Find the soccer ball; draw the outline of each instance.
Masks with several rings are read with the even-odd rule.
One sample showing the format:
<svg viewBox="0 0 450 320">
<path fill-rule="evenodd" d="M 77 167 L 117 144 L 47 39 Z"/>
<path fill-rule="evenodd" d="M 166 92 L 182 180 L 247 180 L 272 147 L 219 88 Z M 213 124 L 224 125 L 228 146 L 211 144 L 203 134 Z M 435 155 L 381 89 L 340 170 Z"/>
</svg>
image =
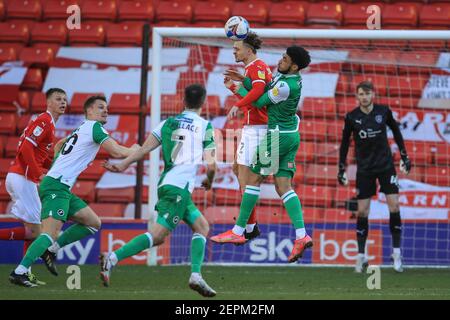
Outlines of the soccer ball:
<svg viewBox="0 0 450 320">
<path fill-rule="evenodd" d="M 234 16 L 230 18 L 229 18 L 225 25 L 225 33 L 228 38 L 234 41 L 244 40 L 247 36 L 250 28 L 248 21 L 244 18 L 240 16 Z"/>
</svg>

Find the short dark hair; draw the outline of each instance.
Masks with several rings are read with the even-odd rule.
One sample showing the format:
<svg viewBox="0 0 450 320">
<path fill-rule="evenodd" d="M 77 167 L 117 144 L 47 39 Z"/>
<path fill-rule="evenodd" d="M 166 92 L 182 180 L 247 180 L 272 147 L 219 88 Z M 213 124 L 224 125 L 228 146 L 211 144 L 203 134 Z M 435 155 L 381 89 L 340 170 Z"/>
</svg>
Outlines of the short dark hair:
<svg viewBox="0 0 450 320">
<path fill-rule="evenodd" d="M 306 68 L 310 63 L 311 61 L 310 55 L 308 51 L 302 47 L 293 45 L 287 48 L 286 53 L 291 59 L 293 63 L 294 63 L 298 66 L 299 70 Z"/>
<path fill-rule="evenodd" d="M 51 88 L 47 90 L 45 94 L 46 94 L 46 99 L 49 99 L 53 94 L 54 93 L 61 93 L 67 95 L 65 91 L 63 89 L 59 88 Z"/>
<path fill-rule="evenodd" d="M 203 85 L 197 84 L 188 85 L 185 89 L 184 95 L 184 99 L 186 104 L 186 107 L 190 109 L 197 109 L 201 108 L 205 100 L 206 96 L 206 90 Z"/>
<path fill-rule="evenodd" d="M 101 95 L 92 95 L 94 96 L 90 96 L 84 103 L 83 108 L 85 114 L 87 113 L 87 109 L 91 107 L 95 102 L 97 100 L 101 100 L 107 103 L 105 96 Z"/>
<path fill-rule="evenodd" d="M 367 81 L 363 81 L 359 83 L 356 88 L 356 92 L 358 92 L 360 88 L 364 91 L 366 92 L 369 91 L 374 91 L 374 87 L 372 83 L 373 82 Z"/>
<path fill-rule="evenodd" d="M 262 44 L 262 40 L 259 37 L 255 32 L 250 31 L 247 36 L 243 41 L 243 43 L 251 48 L 253 53 L 256 53 L 258 49 L 260 49 Z"/>
</svg>

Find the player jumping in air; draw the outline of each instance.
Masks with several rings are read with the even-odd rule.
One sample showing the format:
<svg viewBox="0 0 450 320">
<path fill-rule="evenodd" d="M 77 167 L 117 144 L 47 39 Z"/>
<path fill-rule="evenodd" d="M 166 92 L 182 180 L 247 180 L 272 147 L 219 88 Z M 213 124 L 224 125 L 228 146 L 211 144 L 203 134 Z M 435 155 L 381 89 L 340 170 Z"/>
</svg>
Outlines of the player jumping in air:
<svg viewBox="0 0 450 320">
<path fill-rule="evenodd" d="M 385 193 L 390 214 L 390 228 L 393 244 L 393 252 L 392 257 L 395 271 L 403 272 L 400 247 L 401 241 L 401 221 L 399 205 L 399 190 L 397 177 L 392 155 L 388 142 L 386 126 L 391 129 L 395 140 L 399 148 L 401 157 L 400 170 L 408 175 L 411 168 L 411 162 L 408 158 L 402 135 L 389 107 L 375 104 L 373 103 L 374 95 L 374 88 L 372 82 L 364 81 L 357 85 L 356 94 L 360 106 L 346 114 L 340 151 L 338 180 L 341 185 L 348 185 L 348 180 L 345 173 L 346 165 L 346 159 L 352 134 L 355 141 L 357 168 L 356 183 L 358 203 L 358 211 L 356 227 L 356 233 L 358 245 L 358 254 L 355 271 L 361 273 L 368 265 L 368 260 L 365 254 L 365 247 L 369 229 L 368 220 L 370 205 L 370 198 L 376 194 L 376 179 L 380 184 L 380 191 Z"/>
<path fill-rule="evenodd" d="M 268 120 L 266 108 L 256 108 L 250 104 L 254 102 L 263 94 L 266 84 L 270 83 L 272 76 L 271 70 L 261 59 L 257 57 L 257 50 L 261 48 L 262 42 L 256 33 L 250 32 L 244 41 L 235 41 L 233 45 L 233 52 L 236 62 L 243 62 L 245 66 L 245 77 L 249 77 L 252 83 L 252 88 L 245 97 L 235 94 L 239 99 L 231 109 L 229 114 L 232 118 L 239 109 L 244 112 L 241 138 L 238 146 L 236 159 L 233 166 L 233 170 L 237 177 L 239 182 L 241 191 L 245 190 L 253 156 L 257 147 L 267 133 L 267 122 Z M 248 241 L 260 235 L 260 231 L 256 221 L 255 209 L 253 210 L 247 223 L 244 236 Z M 225 82 L 228 82 L 230 78 L 242 81 L 244 77 L 239 72 L 230 69 L 225 72 Z M 234 93 L 235 85 L 229 89 Z"/>
<path fill-rule="evenodd" d="M 202 85 L 194 84 L 185 88 L 184 100 L 185 108 L 184 112 L 161 122 L 148 137 L 142 147 L 118 164 L 114 165 L 106 163 L 104 167 L 113 172 L 120 172 L 126 169 L 130 164 L 143 158 L 151 151 L 161 145 L 164 163 L 164 170 L 158 184 L 158 201 L 155 208 L 158 213 L 157 222 L 151 226 L 150 231 L 136 237 L 119 249 L 109 254 L 102 254 L 100 258 L 101 271 L 100 276 L 105 286 L 109 286 L 112 268 L 120 261 L 151 247 L 160 245 L 181 220 L 191 227 L 193 234 L 191 245 L 191 275 L 189 281 L 189 287 L 206 297 L 213 297 L 217 293 L 202 279 L 201 268 L 204 259 L 206 240 L 209 230 L 209 224 L 193 202 L 191 197 L 194 187 L 197 168 L 202 162 L 203 156 L 207 163 L 207 176 L 202 184 L 208 191 L 211 187 L 216 169 L 214 133 L 211 123 L 199 116 L 206 96 L 206 91 Z"/>
<path fill-rule="evenodd" d="M 47 267 L 52 274 L 57 275 L 55 264 L 57 250 L 66 245 L 77 241 L 98 231 L 101 225 L 100 219 L 90 207 L 82 200 L 76 196 L 70 191 L 80 173 L 87 168 L 88 164 L 93 161 L 101 145 L 114 158 L 125 158 L 139 146 L 135 145 L 131 148 L 121 146 L 109 136 L 103 126 L 107 121 L 108 113 L 106 99 L 102 96 L 92 96 L 85 101 L 84 108 L 86 119 L 82 125 L 73 131 L 70 136 L 58 142 L 55 147 L 55 159 L 49 171 L 40 183 L 39 194 L 42 204 L 42 208 L 40 218 L 42 222 L 42 233 L 31 245 L 17 268 L 11 272 L 9 278 L 12 283 L 27 287 L 37 286 L 31 280 L 27 270 L 38 258 L 42 256 Z M 62 225 L 69 219 L 75 222 L 59 236 Z"/>
<path fill-rule="evenodd" d="M 301 257 L 305 249 L 313 245 L 311 237 L 306 234 L 301 204 L 297 195 L 292 188 L 292 179 L 296 170 L 295 157 L 300 144 L 299 125 L 300 119 L 296 114 L 301 92 L 301 78 L 299 71 L 309 65 L 310 59 L 308 51 L 301 47 L 291 46 L 286 50 L 278 64 L 278 73 L 273 79 L 268 87 L 268 91 L 261 96 L 254 105 L 259 108 L 267 105 L 268 117 L 268 132 L 264 139 L 257 149 L 252 167 L 241 203 L 239 216 L 236 224 L 233 229 L 212 237 L 211 240 L 217 243 L 243 243 L 247 241 L 243 236 L 244 229 L 248 218 L 259 197 L 260 187 L 263 177 L 272 174 L 275 178 L 275 188 L 281 198 L 294 226 L 296 233 L 293 249 L 288 259 L 289 262 L 295 262 Z M 247 95 L 247 90 L 243 87 L 239 87 L 236 92 L 243 96 Z M 249 87 L 249 81 L 247 77 L 244 81 L 244 87 Z"/>
<path fill-rule="evenodd" d="M 46 91 L 46 98 L 47 108 L 46 112 L 39 115 L 26 127 L 19 140 L 16 158 L 9 169 L 6 179 L 6 188 L 11 197 L 13 204 L 11 210 L 12 214 L 22 221 L 24 225 L 19 227 L 4 229 L 0 229 L 0 240 L 24 240 L 23 254 L 25 253 L 33 240 L 39 236 L 41 231 L 41 221 L 40 217 L 41 209 L 41 204 L 38 192 L 38 184 L 44 176 L 43 169 L 49 169 L 53 157 L 50 153 L 54 140 L 55 134 L 55 124 L 67 108 L 67 97 L 65 91 L 59 88 L 52 88 Z M 37 284 L 45 284 L 37 280 L 29 269 L 29 277 L 32 283 Z"/>
</svg>

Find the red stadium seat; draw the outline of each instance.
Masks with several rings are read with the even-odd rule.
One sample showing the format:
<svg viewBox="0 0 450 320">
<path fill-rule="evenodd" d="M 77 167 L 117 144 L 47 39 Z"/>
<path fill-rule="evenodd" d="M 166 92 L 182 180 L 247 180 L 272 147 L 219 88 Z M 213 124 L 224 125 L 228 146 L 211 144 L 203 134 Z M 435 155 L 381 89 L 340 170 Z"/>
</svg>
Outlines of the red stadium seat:
<svg viewBox="0 0 450 320">
<path fill-rule="evenodd" d="M 43 20 L 47 21 L 48 20 L 60 19 L 65 21 L 70 16 L 67 12 L 68 7 L 72 5 L 79 5 L 81 2 L 81 0 L 68 0 L 70 1 L 62 0 L 46 0 L 42 1 L 43 9 Z"/>
<path fill-rule="evenodd" d="M 215 95 L 211 95 L 207 96 L 206 101 L 202 108 L 202 115 L 205 116 L 211 117 L 220 115 L 222 110 L 220 103 L 220 99 L 219 96 Z"/>
<path fill-rule="evenodd" d="M 16 42 L 26 44 L 28 43 L 30 35 L 28 24 L 24 22 L 2 22 L 0 25 L 0 42 Z"/>
<path fill-rule="evenodd" d="M 9 159 L 6 158 L 6 159 L 1 158 L 0 161 L 0 179 L 5 179 L 6 176 L 8 172 L 9 168 L 13 162 L 15 160 L 11 158 Z"/>
<path fill-rule="evenodd" d="M 344 22 L 343 20 L 344 25 L 354 27 L 363 28 L 367 28 L 367 20 L 370 14 L 367 13 L 367 8 L 372 5 L 377 5 L 382 10 L 384 4 L 382 2 L 378 2 L 372 1 L 374 2 L 368 2 L 356 3 L 346 4 L 343 16 Z"/>
<path fill-rule="evenodd" d="M 387 105 L 393 109 L 400 108 L 409 109 L 413 108 L 417 108 L 418 104 L 419 98 L 411 97 L 376 97 L 376 103 Z"/>
<path fill-rule="evenodd" d="M 135 188 L 133 187 L 128 187 L 126 188 L 103 189 L 97 189 L 97 202 L 122 203 L 129 203 L 134 201 L 135 193 Z"/>
<path fill-rule="evenodd" d="M 48 68 L 50 64 L 53 60 L 56 54 L 52 48 L 34 48 L 24 48 L 21 52 L 19 58 L 21 60 L 28 66 L 32 66 L 39 67 Z"/>
<path fill-rule="evenodd" d="M 363 61 L 369 61 L 370 63 L 366 64 L 362 62 L 361 69 L 363 73 L 370 73 L 393 74 L 397 74 L 397 63 L 399 54 L 393 51 L 387 50 L 372 50 L 362 54 L 359 58 Z"/>
<path fill-rule="evenodd" d="M 5 62 L 12 61 L 16 61 L 18 58 L 18 54 L 16 48 L 14 47 L 3 44 L 1 45 L 0 46 L 0 65 L 4 63 Z"/>
<path fill-rule="evenodd" d="M 439 56 L 439 52 L 423 51 L 424 52 L 417 51 L 412 52 L 402 52 L 398 58 L 399 70 L 401 74 L 422 73 L 430 73 L 431 68 L 435 68 Z"/>
<path fill-rule="evenodd" d="M 213 192 L 211 191 L 207 191 L 204 189 L 199 188 L 195 188 L 192 194 L 192 199 L 195 204 L 198 208 L 199 210 L 203 212 L 207 207 L 212 205 L 213 203 Z"/>
<path fill-rule="evenodd" d="M 304 120 L 300 122 L 300 132 L 302 139 L 302 140 L 311 141 L 324 141 L 326 140 L 327 132 L 327 123 L 323 121 L 317 121 L 315 120 L 313 121 Z"/>
<path fill-rule="evenodd" d="M 90 202 L 94 202 L 95 200 L 95 184 L 97 183 L 90 181 L 77 181 L 73 186 L 71 190 L 71 192 L 83 200 L 89 203 Z"/>
<path fill-rule="evenodd" d="M 307 2 L 289 1 L 277 3 L 273 3 L 270 7 L 269 14 L 269 22 L 271 27 L 273 27 L 274 23 L 281 25 L 284 24 L 292 24 L 297 26 L 304 25 L 307 5 L 308 6 Z"/>
<path fill-rule="evenodd" d="M 41 90 L 43 83 L 43 79 L 42 70 L 38 68 L 29 68 L 23 81 L 21 87 L 21 89 L 37 90 Z"/>
<path fill-rule="evenodd" d="M 303 101 L 301 108 L 301 113 L 303 117 L 308 118 L 316 118 L 320 119 L 329 118 L 334 119 L 336 115 L 336 103 L 334 97 L 326 98 L 318 98 L 306 97 Z"/>
<path fill-rule="evenodd" d="M 179 113 L 182 112 L 183 108 L 182 100 L 182 96 L 178 95 L 162 94 L 161 97 L 161 113 L 167 115 L 174 115 Z M 149 99 L 149 104 L 151 104 L 151 99 Z"/>
<path fill-rule="evenodd" d="M 354 96 L 345 96 L 341 97 L 336 97 L 337 109 L 337 111 L 339 118 L 344 118 L 346 114 L 346 113 L 350 112 L 358 106 L 358 102 Z M 354 89 L 353 83 L 351 86 L 353 91 Z"/>
<path fill-rule="evenodd" d="M 73 95 L 71 100 L 69 104 L 69 113 L 84 113 L 84 108 L 83 110 L 84 103 L 90 96 L 97 95 L 103 95 L 103 93 L 81 93 L 75 92 Z"/>
<path fill-rule="evenodd" d="M 137 1 L 120 1 L 118 13 L 119 14 L 118 21 L 140 20 L 148 22 L 152 22 L 154 19 L 154 7 L 152 1 L 148 0 L 141 0 Z"/>
<path fill-rule="evenodd" d="M 416 76 L 406 76 L 390 77 L 388 82 L 389 88 L 389 94 L 392 96 L 404 96 L 408 97 L 412 96 L 421 97 L 424 88 L 429 79 L 418 75 Z"/>
<path fill-rule="evenodd" d="M 336 186 L 337 182 L 337 178 L 338 168 L 336 165 L 329 165 L 311 164 L 307 166 L 305 173 L 305 183 L 308 184 L 319 185 L 332 186 Z"/>
<path fill-rule="evenodd" d="M 450 3 L 437 3 L 435 4 L 429 4 L 422 7 L 420 11 L 420 18 L 419 20 L 420 26 L 434 26 L 445 27 L 450 28 Z"/>
<path fill-rule="evenodd" d="M 81 25 L 81 29 L 74 29 L 68 31 L 69 43 L 71 45 L 78 45 L 83 44 L 96 45 L 100 46 L 104 44 L 106 31 L 105 24 L 100 22 L 82 22 Z"/>
<path fill-rule="evenodd" d="M 382 20 L 383 26 L 409 26 L 416 27 L 418 19 L 418 12 L 416 6 L 413 4 L 404 3 L 402 4 L 394 4 L 386 5 L 382 11 L 381 10 Z"/>
<path fill-rule="evenodd" d="M 348 75 L 341 73 L 339 75 L 338 82 L 336 88 L 336 95 L 345 95 L 350 89 L 350 80 Z"/>
<path fill-rule="evenodd" d="M 296 163 L 296 171 L 294 175 L 293 180 L 294 184 L 299 185 L 297 184 L 302 184 L 304 183 L 305 171 L 305 166 L 302 164 Z M 269 183 L 269 181 L 268 179 L 264 182 Z M 270 181 L 271 184 L 275 183 Z"/>
<path fill-rule="evenodd" d="M 8 201 L 10 200 L 10 196 L 6 189 L 5 181 L 6 180 L 2 179 L 0 181 L 0 200 L 3 201 Z"/>
<path fill-rule="evenodd" d="M 204 21 L 217 21 L 223 23 L 225 23 L 230 16 L 231 18 L 231 10 L 230 3 L 219 1 L 221 2 L 198 1 L 195 7 L 194 14 L 195 14 L 194 19 L 195 22 Z"/>
<path fill-rule="evenodd" d="M 193 4 L 189 1 L 185 1 L 176 0 L 172 1 L 163 1 L 158 4 L 157 10 L 156 21 L 174 20 L 179 21 L 183 21 L 189 23 L 192 21 L 193 11 Z"/>
<path fill-rule="evenodd" d="M 450 145 L 447 143 L 440 143 L 436 144 L 434 156 L 434 160 L 437 165 L 441 165 L 445 166 L 445 165 L 449 166 L 450 164 Z"/>
<path fill-rule="evenodd" d="M 86 169 L 80 174 L 79 179 L 82 180 L 98 180 L 102 177 L 103 173 L 107 170 L 101 165 L 105 162 L 102 160 L 94 160 L 94 161 L 90 163 Z"/>
<path fill-rule="evenodd" d="M 342 120 L 337 120 L 339 121 L 329 122 L 327 125 L 327 141 L 330 142 L 340 142 L 342 137 L 342 132 L 344 125 L 344 121 Z"/>
<path fill-rule="evenodd" d="M 15 135 L 16 133 L 16 127 L 17 115 L 14 113 L 0 113 L 0 134 Z"/>
<path fill-rule="evenodd" d="M 29 114 L 23 114 L 25 115 L 21 115 L 18 121 L 17 126 L 17 131 L 19 135 L 21 134 L 28 125 L 31 119 L 31 115 Z M 1 156 L 1 151 L 0 154 Z"/>
<path fill-rule="evenodd" d="M 0 21 L 2 21 L 4 19 L 6 10 L 5 9 L 5 5 L 3 1 L 4 0 L 0 0 Z"/>
<path fill-rule="evenodd" d="M 335 190 L 331 188 L 323 186 L 299 185 L 294 189 L 301 200 L 302 206 L 319 207 L 331 207 L 333 201 Z"/>
<path fill-rule="evenodd" d="M 450 187 L 450 169 L 447 167 L 432 166 L 425 169 L 424 178 L 424 182 L 429 184 L 448 187 L 449 185 Z"/>
<path fill-rule="evenodd" d="M 125 212 L 126 206 L 125 204 L 115 203 L 90 203 L 89 205 L 90 207 L 99 217 L 104 218 L 123 218 Z"/>
<path fill-rule="evenodd" d="M 0 158 L 1 158 L 5 157 L 4 152 L 6 141 L 6 136 L 0 136 Z"/>
<path fill-rule="evenodd" d="M 447 46 L 445 40 L 428 40 L 412 41 L 413 40 L 409 41 L 409 46 L 411 50 L 415 52 L 418 51 L 424 50 L 428 51 L 433 50 L 446 50 Z M 442 27 L 437 27 L 440 28 Z"/>
<path fill-rule="evenodd" d="M 268 15 L 268 8 L 269 4 L 265 1 L 247 1 L 241 2 L 235 1 L 232 10 L 232 16 L 244 16 L 248 21 L 252 27 L 256 27 L 256 23 L 266 24 Z"/>
<path fill-rule="evenodd" d="M 8 158 L 14 158 L 16 155 L 18 145 L 19 141 L 19 137 L 17 136 L 11 136 L 6 139 L 5 153 L 5 157 Z"/>
<path fill-rule="evenodd" d="M 353 81 L 351 85 L 352 87 L 351 91 L 356 93 L 356 87 L 360 82 L 365 81 L 370 81 L 374 84 L 375 92 L 379 95 L 383 96 L 386 95 L 387 81 L 388 80 L 387 76 L 383 75 L 371 74 L 368 74 L 364 75 L 354 75 L 353 77 Z M 392 76 L 391 78 L 388 79 L 392 79 Z"/>
<path fill-rule="evenodd" d="M 84 19 L 89 20 L 108 20 L 112 21 L 116 20 L 117 14 L 117 6 L 115 0 L 84 0 L 81 6 L 81 11 Z"/>
<path fill-rule="evenodd" d="M 109 104 L 109 114 L 118 114 L 122 113 L 127 114 L 135 114 L 139 113 L 139 109 L 140 95 L 138 94 L 130 94 L 114 93 L 111 97 Z"/>
<path fill-rule="evenodd" d="M 314 160 L 315 156 L 315 147 L 316 143 L 314 142 L 306 142 L 302 141 L 304 140 L 303 136 L 301 136 L 302 140 L 300 143 L 299 149 L 297 152 L 295 160 L 299 162 L 306 163 L 304 164 L 310 163 Z"/>
<path fill-rule="evenodd" d="M 67 35 L 67 28 L 65 22 L 46 22 L 42 23 L 35 23 L 31 31 L 31 42 L 34 43 L 38 42 L 53 43 L 57 43 L 63 45 L 66 43 Z"/>
<path fill-rule="evenodd" d="M 36 92 L 33 96 L 31 104 L 31 111 L 34 113 L 40 113 L 45 111 L 47 107 L 45 106 L 47 105 L 45 93 L 41 92 Z"/>
<path fill-rule="evenodd" d="M 197 83 L 201 84 L 206 85 L 208 77 L 208 72 L 181 72 L 180 75 L 177 85 L 177 91 L 181 91 L 183 92 L 185 87 L 192 84 Z"/>
<path fill-rule="evenodd" d="M 122 23 L 112 24 L 108 26 L 106 33 L 106 41 L 109 46 L 118 46 L 116 45 L 125 46 L 141 46 L 142 44 L 143 23 L 139 22 L 124 22 Z"/>
<path fill-rule="evenodd" d="M 415 166 L 414 163 L 412 168 L 409 174 L 405 174 L 399 170 L 399 164 L 397 161 L 396 166 L 398 178 L 399 179 L 407 179 L 415 181 L 422 182 L 424 181 L 425 171 L 425 167 Z"/>
<path fill-rule="evenodd" d="M 346 202 L 353 198 L 356 198 L 356 188 L 348 186 L 344 186 L 338 185 L 337 187 L 335 196 L 334 201 L 334 206 L 340 208 L 345 207 Z"/>
<path fill-rule="evenodd" d="M 17 0 L 13 1 L 8 1 L 7 10 L 8 19 L 25 19 L 40 20 L 42 15 L 42 9 L 41 4 L 39 0 Z"/>
<path fill-rule="evenodd" d="M 433 159 L 431 150 L 433 146 L 429 144 L 431 143 L 416 141 L 405 141 L 405 147 L 408 153 L 408 155 L 412 162 L 415 168 L 417 166 L 426 166 L 433 163 Z M 393 154 L 398 163 L 400 160 L 400 155 L 398 151 Z M 398 148 L 395 144 L 394 150 L 398 150 Z"/>
<path fill-rule="evenodd" d="M 338 26 L 342 24 L 343 14 L 343 6 L 339 3 L 328 1 L 317 3 L 311 3 L 308 9 L 306 22 L 310 25 L 313 24 L 329 24 Z"/>
<path fill-rule="evenodd" d="M 241 193 L 239 190 L 221 189 L 214 189 L 215 200 L 215 204 L 216 206 L 225 205 L 232 206 L 236 205 L 240 205 L 241 201 Z"/>
<path fill-rule="evenodd" d="M 316 145 L 316 162 L 322 164 L 333 165 L 337 165 L 337 164 L 339 160 L 339 152 L 340 144 L 336 143 L 321 143 Z M 340 140 L 341 137 L 338 136 Z"/>
</svg>

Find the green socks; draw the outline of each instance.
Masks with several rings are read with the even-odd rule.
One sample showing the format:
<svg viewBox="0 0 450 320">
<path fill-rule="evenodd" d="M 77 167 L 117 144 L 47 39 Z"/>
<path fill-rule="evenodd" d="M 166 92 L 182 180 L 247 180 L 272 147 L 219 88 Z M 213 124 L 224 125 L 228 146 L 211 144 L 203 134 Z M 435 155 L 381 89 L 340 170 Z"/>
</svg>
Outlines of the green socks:
<svg viewBox="0 0 450 320">
<path fill-rule="evenodd" d="M 148 232 L 137 236 L 131 240 L 119 249 L 113 252 L 117 256 L 118 262 L 128 257 L 130 257 L 140 252 L 153 246 L 153 239 L 150 233 Z"/>
<path fill-rule="evenodd" d="M 304 228 L 304 224 L 303 215 L 301 204 L 299 199 L 296 193 L 292 190 L 291 190 L 282 195 L 282 199 L 289 216 L 294 227 L 296 229 Z"/>
<path fill-rule="evenodd" d="M 192 238 L 191 245 L 191 272 L 194 273 L 201 273 L 201 266 L 203 262 L 204 258 L 205 251 L 206 239 L 204 236 L 198 233 L 194 233 Z"/>
<path fill-rule="evenodd" d="M 244 192 L 241 203 L 239 216 L 237 220 L 236 225 L 240 227 L 245 228 L 252 211 L 256 204 L 258 200 L 260 192 L 260 187 L 252 186 L 247 185 Z"/>
<path fill-rule="evenodd" d="M 76 223 L 71 226 L 62 233 L 58 238 L 56 242 L 57 242 L 60 248 L 61 248 L 71 243 L 75 242 L 84 238 L 87 236 L 95 234 L 98 230 L 94 228 L 86 226 L 79 224 Z"/>
<path fill-rule="evenodd" d="M 20 263 L 21 266 L 23 266 L 28 269 L 47 249 L 47 248 L 51 246 L 53 242 L 52 238 L 47 234 L 46 233 L 42 233 L 38 238 L 36 238 L 28 249 L 25 255 Z"/>
</svg>

